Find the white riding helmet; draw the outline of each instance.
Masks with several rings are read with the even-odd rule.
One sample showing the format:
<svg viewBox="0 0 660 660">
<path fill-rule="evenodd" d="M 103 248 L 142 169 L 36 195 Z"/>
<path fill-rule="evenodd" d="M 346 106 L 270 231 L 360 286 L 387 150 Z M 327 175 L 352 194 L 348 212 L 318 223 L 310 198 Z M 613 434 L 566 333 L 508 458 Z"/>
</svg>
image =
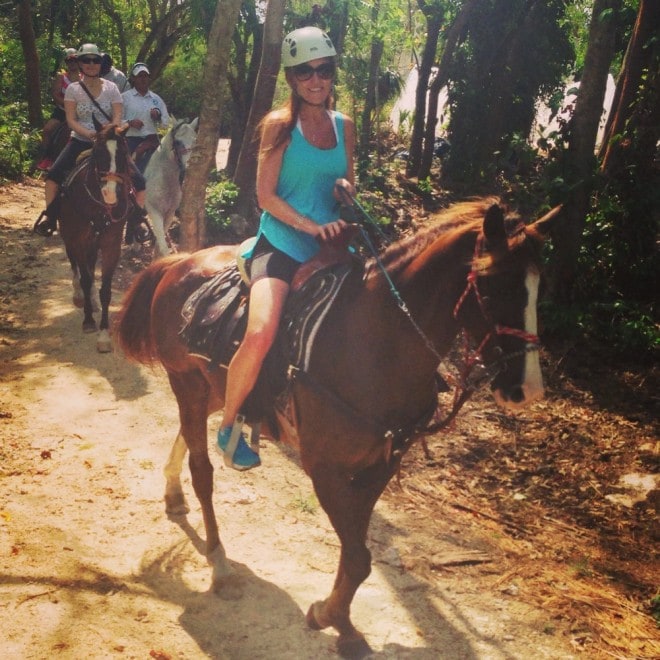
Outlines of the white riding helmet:
<svg viewBox="0 0 660 660">
<path fill-rule="evenodd" d="M 92 43 L 86 43 L 81 45 L 77 53 L 78 57 L 89 55 L 94 55 L 102 58 L 102 53 L 99 49 L 97 45 Z"/>
<path fill-rule="evenodd" d="M 282 46 L 282 65 L 285 67 L 291 67 L 317 59 L 327 57 L 333 57 L 337 54 L 330 38 L 324 31 L 317 27 L 308 26 L 293 31 L 285 37 Z"/>
<path fill-rule="evenodd" d="M 63 52 L 65 60 L 71 59 L 76 57 L 78 53 L 76 49 L 74 48 L 65 48 Z"/>
</svg>

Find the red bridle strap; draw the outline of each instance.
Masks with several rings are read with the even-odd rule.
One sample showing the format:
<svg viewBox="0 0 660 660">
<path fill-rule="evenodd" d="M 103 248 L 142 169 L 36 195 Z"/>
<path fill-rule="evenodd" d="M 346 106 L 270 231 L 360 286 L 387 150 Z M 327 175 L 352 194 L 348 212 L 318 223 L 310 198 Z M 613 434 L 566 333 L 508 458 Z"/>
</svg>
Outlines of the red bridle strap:
<svg viewBox="0 0 660 660">
<path fill-rule="evenodd" d="M 478 302 L 482 314 L 486 320 L 491 321 L 491 317 L 487 309 L 478 287 L 478 272 L 473 266 L 467 276 L 467 281 L 465 289 L 459 298 L 454 308 L 453 313 L 454 318 L 457 319 L 460 309 L 470 292 L 473 291 Z M 476 354 L 479 355 L 490 338 L 493 334 L 500 335 L 510 335 L 521 339 L 528 343 L 537 345 L 541 342 L 538 336 L 520 329 L 494 324 L 493 330 L 487 334 L 478 347 Z M 474 261 L 480 256 L 484 236 L 480 235 L 475 244 Z"/>
</svg>

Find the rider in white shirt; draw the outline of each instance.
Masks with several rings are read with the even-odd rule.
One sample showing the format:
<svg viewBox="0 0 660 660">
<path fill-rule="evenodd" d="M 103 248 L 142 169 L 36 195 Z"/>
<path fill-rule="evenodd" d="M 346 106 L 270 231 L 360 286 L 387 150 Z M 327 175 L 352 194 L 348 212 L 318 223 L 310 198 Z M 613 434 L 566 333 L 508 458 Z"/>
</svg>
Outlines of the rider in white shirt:
<svg viewBox="0 0 660 660">
<path fill-rule="evenodd" d="M 150 73 L 148 67 L 143 63 L 136 63 L 130 71 L 130 80 L 132 88 L 123 93 L 123 119 L 130 125 L 126 135 L 130 150 L 134 154 L 134 158 L 139 169 L 143 172 L 153 151 L 158 147 L 158 126 L 167 127 L 169 123 L 169 116 L 165 103 L 161 97 L 149 89 L 150 83 Z"/>
</svg>

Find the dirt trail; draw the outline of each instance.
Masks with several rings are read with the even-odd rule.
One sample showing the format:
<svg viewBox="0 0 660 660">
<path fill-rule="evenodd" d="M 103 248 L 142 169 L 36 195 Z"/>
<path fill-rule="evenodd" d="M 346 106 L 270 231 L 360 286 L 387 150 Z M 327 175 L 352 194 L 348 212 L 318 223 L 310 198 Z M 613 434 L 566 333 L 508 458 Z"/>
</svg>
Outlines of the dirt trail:
<svg viewBox="0 0 660 660">
<path fill-rule="evenodd" d="M 338 542 L 294 456 L 281 446 L 262 442 L 263 467 L 245 475 L 226 469 L 215 455 L 215 499 L 225 548 L 241 579 L 243 598 L 228 601 L 209 592 L 210 572 L 203 556 L 203 527 L 186 468 L 183 482 L 192 510 L 188 516 L 168 519 L 164 511 L 162 469 L 177 428 L 177 408 L 163 373 L 128 364 L 119 353 L 97 354 L 94 335 L 81 334 L 81 311 L 72 307 L 69 271 L 59 237 L 43 239 L 29 232 L 42 203 L 42 183 L 32 182 L 0 190 L 0 621 L 3 659 L 80 658 L 297 659 L 334 657 L 335 632 L 307 630 L 303 616 L 312 602 L 329 594 L 338 555 Z M 551 621 L 547 612 L 524 603 L 524 593 L 497 579 L 512 568 L 512 559 L 488 541 L 492 531 L 466 515 L 420 516 L 408 502 L 398 508 L 381 502 L 377 508 L 369 540 L 375 568 L 354 599 L 353 618 L 375 649 L 373 657 L 423 660 L 577 658 L 566 623 Z M 457 555 L 475 559 L 432 573 L 415 570 L 412 551 L 429 556 Z M 415 528 L 433 528 L 433 547 L 415 536 Z M 125 254 L 118 282 L 131 279 L 130 258 Z M 209 438 L 213 437 L 218 419 L 210 420 Z M 116 310 L 122 291 L 116 290 L 113 305 Z"/>
</svg>

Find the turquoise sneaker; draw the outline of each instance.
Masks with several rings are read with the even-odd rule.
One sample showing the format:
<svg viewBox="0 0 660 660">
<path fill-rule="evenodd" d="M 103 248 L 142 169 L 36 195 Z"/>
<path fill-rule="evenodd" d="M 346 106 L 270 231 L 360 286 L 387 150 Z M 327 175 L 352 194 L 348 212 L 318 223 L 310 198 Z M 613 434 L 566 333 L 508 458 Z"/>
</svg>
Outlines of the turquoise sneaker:
<svg viewBox="0 0 660 660">
<path fill-rule="evenodd" d="M 232 434 L 232 427 L 225 427 L 219 429 L 216 447 L 217 451 L 223 456 L 226 465 L 240 471 L 244 471 L 258 466 L 261 464 L 259 455 L 253 451 L 247 443 L 243 433 L 240 434 L 233 452 L 231 452 L 230 442 Z"/>
</svg>

